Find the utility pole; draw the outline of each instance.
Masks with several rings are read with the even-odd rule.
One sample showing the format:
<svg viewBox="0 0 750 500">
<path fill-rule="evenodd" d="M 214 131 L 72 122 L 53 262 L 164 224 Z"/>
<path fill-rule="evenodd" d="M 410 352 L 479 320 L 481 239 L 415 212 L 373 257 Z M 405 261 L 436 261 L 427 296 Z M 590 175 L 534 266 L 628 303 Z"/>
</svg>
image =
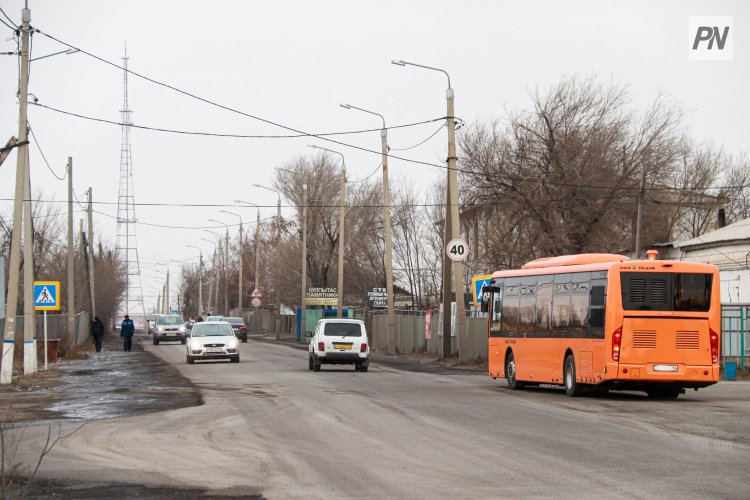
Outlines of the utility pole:
<svg viewBox="0 0 750 500">
<path fill-rule="evenodd" d="M 91 299 L 91 311 L 92 319 L 96 316 L 95 285 L 94 249 L 93 230 L 92 190 L 90 186 L 87 195 L 88 200 L 87 207 L 88 246 L 89 244 L 88 260 L 89 266 L 89 283 Z"/>
<path fill-rule="evenodd" d="M 455 142 L 454 90 L 449 86 L 446 92 L 447 104 L 448 148 L 448 193 L 449 205 L 446 210 L 451 212 L 451 239 L 460 238 L 459 204 L 457 182 L 457 171 L 456 166 L 457 160 Z M 453 264 L 455 287 L 456 313 L 456 336 L 459 353 L 459 361 L 463 353 L 467 353 L 466 349 L 462 349 L 462 343 L 466 341 L 465 318 L 464 285 L 463 263 L 459 261 L 447 261 Z M 450 318 L 450 306 L 447 313 Z M 449 239 L 444 246 L 448 245 Z"/>
<path fill-rule="evenodd" d="M 201 251 L 199 259 L 199 263 L 200 261 L 199 268 L 199 310 L 203 310 L 203 276 L 204 272 L 202 254 L 202 249 Z M 199 312 L 199 315 L 203 314 Z"/>
<path fill-rule="evenodd" d="M 169 272 L 169 268 L 167 267 L 166 279 L 165 290 L 165 302 L 166 314 L 171 314 L 171 310 L 169 294 L 170 278 Z"/>
<path fill-rule="evenodd" d="M 390 192 L 389 185 L 387 131 L 385 120 L 383 115 L 372 111 L 347 104 L 340 104 L 340 106 L 346 109 L 353 109 L 377 116 L 382 120 L 381 139 L 381 147 L 383 186 L 384 213 L 385 235 L 385 262 L 386 282 L 387 304 L 387 329 L 388 351 L 391 355 L 396 353 L 396 341 L 393 284 L 392 247 L 392 234 L 390 208 Z"/>
<path fill-rule="evenodd" d="M 157 313 L 161 314 L 163 311 L 161 303 L 162 301 L 162 295 L 160 292 L 157 296 L 157 305 L 156 309 Z"/>
<path fill-rule="evenodd" d="M 24 219 L 23 230 L 24 234 L 23 241 L 24 267 L 24 334 L 23 339 L 15 339 L 22 347 L 16 350 L 15 356 L 21 355 L 23 359 L 19 361 L 18 366 L 23 368 L 23 374 L 30 374 L 36 371 L 35 333 L 36 329 L 33 288 L 34 279 L 33 234 L 29 155 L 27 154 L 25 160 L 25 178 L 24 203 L 25 207 L 23 211 Z"/>
<path fill-rule="evenodd" d="M 255 245 L 255 288 L 260 290 L 259 272 L 260 240 L 260 214 L 258 209 L 256 215 L 256 222 Z"/>
<path fill-rule="evenodd" d="M 21 56 L 19 90 L 19 131 L 18 136 L 20 145 L 17 152 L 16 178 L 14 196 L 13 221 L 9 268 L 7 301 L 2 359 L 0 367 L 0 384 L 8 384 L 12 383 L 15 332 L 19 286 L 21 241 L 23 214 L 23 202 L 25 187 L 27 180 L 28 137 L 27 122 L 27 103 L 29 72 L 29 55 L 30 9 L 24 7 L 22 14 Z M 24 308 L 33 307 L 33 304 L 24 304 Z"/>
<path fill-rule="evenodd" d="M 228 269 L 229 247 L 229 232 L 227 226 L 225 237 L 225 248 L 224 271 L 224 276 L 225 298 L 225 307 L 226 315 L 230 314 L 229 304 L 228 287 Z"/>
<path fill-rule="evenodd" d="M 451 268 L 451 261 L 444 250 L 443 255 L 443 312 L 442 316 L 443 320 L 442 358 L 447 358 L 451 356 L 452 350 L 452 339 L 451 335 L 452 331 L 451 310 L 452 277 Z M 446 203 L 444 233 L 444 243 L 450 242 L 452 227 L 452 219 L 450 207 L 450 187 L 448 186 L 446 192 Z"/>
<path fill-rule="evenodd" d="M 302 221 L 302 244 L 301 295 L 301 316 L 300 341 L 307 342 L 306 335 L 306 294 L 307 272 L 307 223 L 308 201 L 308 187 L 307 183 L 303 183 L 303 190 Z"/>
<path fill-rule="evenodd" d="M 74 262 L 73 216 L 73 164 L 72 157 L 68 157 L 68 235 L 67 244 L 68 244 L 67 255 L 67 331 L 69 340 L 75 338 L 75 309 Z"/>
<path fill-rule="evenodd" d="M 242 221 L 240 217 L 239 234 L 239 259 L 238 296 L 238 302 L 239 316 L 242 316 L 243 296 L 243 267 L 244 251 L 243 232 Z"/>
<path fill-rule="evenodd" d="M 341 318 L 343 314 L 344 279 L 345 224 L 345 193 L 346 171 L 345 163 L 342 162 L 342 167 L 340 177 L 339 227 L 338 262 L 338 285 L 337 295 L 338 299 L 337 308 L 337 317 Z"/>
<path fill-rule="evenodd" d="M 645 188 L 646 172 L 645 165 L 642 165 L 641 171 L 640 188 L 638 194 L 637 210 L 636 231 L 633 259 L 639 259 L 641 254 L 641 243 L 642 221 L 643 202 L 645 194 Z"/>
</svg>

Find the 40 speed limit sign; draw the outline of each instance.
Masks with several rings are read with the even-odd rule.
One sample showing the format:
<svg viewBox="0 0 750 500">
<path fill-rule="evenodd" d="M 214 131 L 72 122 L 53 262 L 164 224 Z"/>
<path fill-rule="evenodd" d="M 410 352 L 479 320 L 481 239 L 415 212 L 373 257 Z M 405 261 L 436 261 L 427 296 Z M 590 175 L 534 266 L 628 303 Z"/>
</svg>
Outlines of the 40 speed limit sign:
<svg viewBox="0 0 750 500">
<path fill-rule="evenodd" d="M 454 261 L 465 261 L 468 255 L 468 246 L 465 240 L 459 238 L 451 240 L 446 247 L 446 253 L 449 258 Z"/>
</svg>

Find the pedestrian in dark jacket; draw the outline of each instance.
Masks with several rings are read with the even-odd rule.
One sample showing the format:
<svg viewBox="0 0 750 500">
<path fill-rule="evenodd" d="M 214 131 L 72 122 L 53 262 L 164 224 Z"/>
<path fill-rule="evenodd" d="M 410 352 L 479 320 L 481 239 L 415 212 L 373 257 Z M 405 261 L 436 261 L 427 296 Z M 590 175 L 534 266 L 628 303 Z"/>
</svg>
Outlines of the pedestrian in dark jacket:
<svg viewBox="0 0 750 500">
<path fill-rule="evenodd" d="M 105 328 L 103 323 L 99 318 L 95 316 L 91 324 L 91 334 L 93 338 L 95 344 L 96 352 L 101 352 L 102 342 L 103 337 L 105 334 Z"/>
<path fill-rule="evenodd" d="M 121 336 L 123 339 L 123 346 L 125 352 L 131 352 L 132 344 L 132 338 L 134 334 L 135 327 L 134 326 L 134 322 L 126 314 L 124 318 L 121 325 Z"/>
</svg>

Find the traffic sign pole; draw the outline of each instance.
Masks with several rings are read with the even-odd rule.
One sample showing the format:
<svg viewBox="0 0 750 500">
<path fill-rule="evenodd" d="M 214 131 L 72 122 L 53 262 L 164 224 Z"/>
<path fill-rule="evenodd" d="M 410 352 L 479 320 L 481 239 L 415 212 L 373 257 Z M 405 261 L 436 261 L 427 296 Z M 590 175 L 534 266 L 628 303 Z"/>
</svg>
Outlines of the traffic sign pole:
<svg viewBox="0 0 750 500">
<path fill-rule="evenodd" d="M 44 322 L 43 320 L 44 325 L 43 329 L 44 335 L 44 363 L 45 371 L 48 370 L 48 345 L 47 314 L 47 310 L 44 310 L 43 314 Z"/>
</svg>

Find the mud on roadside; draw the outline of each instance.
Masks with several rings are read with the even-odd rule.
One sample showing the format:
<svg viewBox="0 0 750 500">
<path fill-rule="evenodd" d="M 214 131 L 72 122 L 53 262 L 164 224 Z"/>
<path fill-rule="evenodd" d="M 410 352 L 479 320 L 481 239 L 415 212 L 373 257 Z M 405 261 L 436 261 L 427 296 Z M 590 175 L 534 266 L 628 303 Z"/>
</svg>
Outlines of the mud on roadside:
<svg viewBox="0 0 750 500">
<path fill-rule="evenodd" d="M 102 352 L 96 353 L 90 344 L 83 358 L 63 361 L 50 365 L 50 370 L 23 377 L 16 385 L 0 386 L 0 423 L 20 425 L 52 420 L 87 420 L 120 417 L 199 405 L 203 402 L 198 390 L 172 366 L 142 348 L 138 342 L 134 342 L 132 352 L 123 352 L 120 338 L 110 334 L 105 337 Z"/>
</svg>

